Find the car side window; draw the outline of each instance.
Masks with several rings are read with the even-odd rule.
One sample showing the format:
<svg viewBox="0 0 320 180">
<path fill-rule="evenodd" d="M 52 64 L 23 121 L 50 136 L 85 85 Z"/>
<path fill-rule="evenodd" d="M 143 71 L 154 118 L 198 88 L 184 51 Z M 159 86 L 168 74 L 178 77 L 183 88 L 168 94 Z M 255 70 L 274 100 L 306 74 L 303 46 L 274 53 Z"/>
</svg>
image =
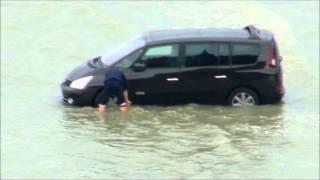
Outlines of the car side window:
<svg viewBox="0 0 320 180">
<path fill-rule="evenodd" d="M 211 43 L 209 44 L 187 44 L 186 47 L 186 58 L 185 65 L 186 67 L 205 66 L 217 66 L 218 64 L 218 44 Z"/>
<path fill-rule="evenodd" d="M 179 46 L 177 45 L 164 45 L 162 46 L 152 47 L 146 50 L 145 54 L 141 57 L 140 61 L 144 62 L 148 68 L 159 68 L 174 67 L 178 67 L 179 65 Z"/>
<path fill-rule="evenodd" d="M 137 59 L 142 52 L 143 50 L 141 49 L 139 50 L 138 50 L 132 53 L 123 59 L 119 62 L 115 64 L 115 67 L 122 68 L 129 68 Z"/>
<path fill-rule="evenodd" d="M 222 66 L 226 65 L 230 65 L 230 49 L 228 44 L 220 44 L 219 47 L 219 65 L 223 65 Z"/>
<path fill-rule="evenodd" d="M 235 44 L 233 45 L 232 54 L 232 65 L 242 65 L 253 64 L 256 62 L 260 52 L 260 49 L 258 45 L 250 44 Z"/>
</svg>

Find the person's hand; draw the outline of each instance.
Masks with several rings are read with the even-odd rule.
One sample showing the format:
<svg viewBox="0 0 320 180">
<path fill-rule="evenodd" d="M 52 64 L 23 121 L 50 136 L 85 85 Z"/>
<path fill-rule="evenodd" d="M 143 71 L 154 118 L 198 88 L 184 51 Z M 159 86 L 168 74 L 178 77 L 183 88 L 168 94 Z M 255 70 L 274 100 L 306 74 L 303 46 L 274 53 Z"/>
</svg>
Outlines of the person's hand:
<svg viewBox="0 0 320 180">
<path fill-rule="evenodd" d="M 126 101 L 127 105 L 131 105 L 133 103 L 129 100 Z"/>
<path fill-rule="evenodd" d="M 98 112 L 103 113 L 101 112 L 105 112 L 105 105 L 100 105 L 99 103 Z"/>
</svg>

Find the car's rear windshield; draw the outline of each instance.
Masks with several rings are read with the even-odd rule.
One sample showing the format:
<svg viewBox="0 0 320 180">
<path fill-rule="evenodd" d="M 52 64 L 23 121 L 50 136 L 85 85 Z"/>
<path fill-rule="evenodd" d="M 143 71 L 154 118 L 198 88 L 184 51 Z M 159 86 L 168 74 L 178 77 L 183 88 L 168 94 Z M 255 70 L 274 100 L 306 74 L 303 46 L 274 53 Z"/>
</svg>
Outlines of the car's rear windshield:
<svg viewBox="0 0 320 180">
<path fill-rule="evenodd" d="M 115 49 L 109 53 L 101 57 L 103 63 L 108 66 L 113 64 L 119 60 L 126 56 L 135 50 L 140 48 L 144 46 L 145 45 L 145 41 L 143 40 L 142 36 L 138 36 L 138 37 L 132 39 L 125 43 L 119 47 Z"/>
</svg>

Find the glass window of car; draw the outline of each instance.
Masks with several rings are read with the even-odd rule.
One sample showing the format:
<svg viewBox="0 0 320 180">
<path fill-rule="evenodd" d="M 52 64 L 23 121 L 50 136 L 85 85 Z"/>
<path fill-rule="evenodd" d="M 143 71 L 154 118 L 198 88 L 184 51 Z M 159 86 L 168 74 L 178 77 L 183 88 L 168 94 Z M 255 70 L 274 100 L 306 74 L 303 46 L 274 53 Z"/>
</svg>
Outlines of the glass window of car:
<svg viewBox="0 0 320 180">
<path fill-rule="evenodd" d="M 171 67 L 175 67 L 179 66 L 179 57 L 178 59 L 179 50 L 178 45 L 164 45 L 162 46 L 152 47 L 148 49 L 145 53 L 141 58 L 141 61 L 145 63 L 147 68 L 158 68 Z"/>
<path fill-rule="evenodd" d="M 220 44 L 219 47 L 219 65 L 230 65 L 230 49 L 228 44 Z"/>
<path fill-rule="evenodd" d="M 239 65 L 254 64 L 257 60 L 260 50 L 259 46 L 258 45 L 248 44 L 235 44 L 233 45 L 232 56 L 232 65 Z"/>
<path fill-rule="evenodd" d="M 120 60 L 124 57 L 136 50 L 145 46 L 145 42 L 143 38 L 143 36 L 139 36 L 130 40 L 117 48 L 106 55 L 102 56 L 101 60 L 105 65 L 109 66 L 115 63 Z"/>
<path fill-rule="evenodd" d="M 137 59 L 140 55 L 142 53 L 143 49 L 140 49 L 132 53 L 123 59 L 119 62 L 115 64 L 116 67 L 121 68 L 129 68 Z"/>
<path fill-rule="evenodd" d="M 214 66 L 218 65 L 218 52 L 217 54 L 218 48 L 218 44 L 210 43 L 212 44 L 187 44 L 186 47 L 186 60 L 185 65 L 186 67 L 203 66 Z"/>
</svg>

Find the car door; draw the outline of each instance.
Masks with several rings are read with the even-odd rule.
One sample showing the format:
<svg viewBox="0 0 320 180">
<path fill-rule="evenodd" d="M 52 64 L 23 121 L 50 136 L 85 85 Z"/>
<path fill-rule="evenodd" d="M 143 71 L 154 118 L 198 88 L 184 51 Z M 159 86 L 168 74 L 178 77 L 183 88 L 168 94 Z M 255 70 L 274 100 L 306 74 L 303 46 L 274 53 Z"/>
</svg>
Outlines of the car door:
<svg viewBox="0 0 320 180">
<path fill-rule="evenodd" d="M 241 85 L 244 86 L 244 85 L 258 90 L 261 84 L 265 84 L 265 80 L 269 81 L 270 74 L 268 73 L 265 74 L 266 71 L 264 71 L 265 63 L 266 60 L 262 61 L 258 61 L 260 53 L 260 45 L 256 43 L 233 43 L 231 47 L 231 60 L 232 68 L 228 71 L 230 74 L 228 78 L 233 87 Z"/>
<path fill-rule="evenodd" d="M 186 43 L 183 48 L 183 55 L 184 65 L 181 71 L 181 92 L 184 94 L 185 98 L 198 101 L 199 100 L 210 103 L 214 103 L 216 101 L 220 101 L 222 92 L 223 92 L 226 85 L 226 79 L 228 78 L 228 74 L 225 73 L 227 69 L 224 65 L 220 66 L 219 63 L 220 58 L 219 55 L 219 51 L 221 54 L 226 54 L 224 59 L 222 59 L 221 63 L 230 63 L 229 51 L 229 47 L 227 44 L 224 46 L 217 43 L 212 43 L 206 42 L 202 43 Z M 228 52 L 223 52 L 223 50 L 226 51 Z"/>
<path fill-rule="evenodd" d="M 179 92 L 180 74 L 181 60 L 179 54 L 179 44 L 165 44 L 155 46 L 147 47 L 132 65 L 128 68 L 124 69 L 124 72 L 128 80 L 128 84 L 129 92 L 130 96 L 137 101 L 142 101 L 150 103 L 161 102 L 159 101 L 175 100 Z M 144 64 L 146 68 L 142 71 L 135 71 L 134 66 L 139 63 Z"/>
</svg>

